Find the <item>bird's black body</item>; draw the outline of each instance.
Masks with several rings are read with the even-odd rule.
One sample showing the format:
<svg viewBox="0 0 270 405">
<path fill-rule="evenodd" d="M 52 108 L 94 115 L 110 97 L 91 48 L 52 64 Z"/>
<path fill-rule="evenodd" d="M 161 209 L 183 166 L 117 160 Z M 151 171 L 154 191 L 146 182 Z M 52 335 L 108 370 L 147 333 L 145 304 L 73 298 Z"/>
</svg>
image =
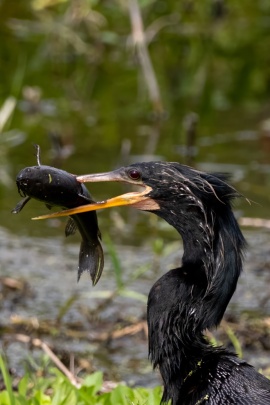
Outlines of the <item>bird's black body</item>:
<svg viewBox="0 0 270 405">
<path fill-rule="evenodd" d="M 232 211 L 230 201 L 238 195 L 233 188 L 226 184 L 224 176 L 206 174 L 176 163 L 138 164 L 141 171 L 142 181 L 154 190 L 148 195 L 159 204 L 160 209 L 153 211 L 177 229 L 183 238 L 184 250 L 182 266 L 168 272 L 157 281 L 150 291 L 148 302 L 149 355 L 154 367 L 158 367 L 164 382 L 163 402 L 171 401 L 172 405 L 219 404 L 254 404 L 263 405 L 270 404 L 270 381 L 256 372 L 252 367 L 224 349 L 212 347 L 203 336 L 203 331 L 219 324 L 231 297 L 235 290 L 238 278 L 242 269 L 242 252 L 245 245 L 244 239 Z"/>
<path fill-rule="evenodd" d="M 18 173 L 16 181 L 19 192 L 21 196 L 25 197 L 12 211 L 14 214 L 20 212 L 26 203 L 32 198 L 45 203 L 48 208 L 55 206 L 59 206 L 63 208 L 72 208 L 81 205 L 89 204 L 93 201 L 86 187 L 77 181 L 75 176 L 63 170 L 48 166 L 38 164 L 37 166 L 27 167 L 23 169 Z M 100 241 L 101 235 L 98 225 L 96 211 L 75 214 L 68 222 L 65 231 L 67 237 L 72 234 L 78 229 L 82 238 L 79 255 L 78 276 L 78 281 L 83 271 L 88 271 L 92 279 L 94 286 L 98 281 L 102 272 L 104 264 L 103 251 Z"/>
<path fill-rule="evenodd" d="M 123 205 L 129 205 L 138 209 L 152 212 L 164 219 L 178 231 L 183 240 L 184 251 L 181 267 L 169 271 L 156 282 L 149 293 L 147 314 L 149 334 L 149 356 L 155 368 L 159 368 L 164 383 L 163 404 L 171 401 L 171 405 L 270 405 L 270 380 L 258 373 L 252 367 L 224 348 L 213 347 L 204 336 L 204 331 L 218 325 L 235 290 L 239 276 L 242 270 L 242 259 L 245 241 L 232 211 L 231 200 L 239 195 L 226 181 L 226 176 L 218 174 L 207 174 L 177 163 L 155 162 L 133 164 L 111 172 L 80 176 L 76 178 L 82 182 L 120 181 L 144 187 L 144 192 L 128 193 L 93 205 L 90 209 L 108 208 Z M 69 210 L 64 215 L 70 215 L 74 210 Z M 81 212 L 79 207 L 75 212 Z"/>
<path fill-rule="evenodd" d="M 167 397 L 172 400 L 171 404 L 192 405 L 198 404 L 209 405 L 230 405 L 234 404 L 243 405 L 256 404 L 261 405 L 265 405 L 269 404 L 269 381 L 263 376 L 256 372 L 253 367 L 237 358 L 236 356 L 225 351 L 217 350 L 215 353 L 212 349 L 208 355 L 204 354 L 203 358 L 198 363 L 194 369 L 185 378 L 178 386 L 176 382 L 171 392 L 166 388 Z M 166 401 L 165 391 L 163 398 Z"/>
</svg>

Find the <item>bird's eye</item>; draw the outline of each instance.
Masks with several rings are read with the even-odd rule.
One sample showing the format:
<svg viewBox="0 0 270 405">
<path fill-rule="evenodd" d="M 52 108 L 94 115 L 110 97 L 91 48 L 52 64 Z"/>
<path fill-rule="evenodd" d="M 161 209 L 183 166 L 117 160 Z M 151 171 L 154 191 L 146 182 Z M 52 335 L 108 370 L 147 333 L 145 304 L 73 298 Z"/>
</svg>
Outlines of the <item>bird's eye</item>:
<svg viewBox="0 0 270 405">
<path fill-rule="evenodd" d="M 128 172 L 129 177 L 133 180 L 140 180 L 141 178 L 141 174 L 139 170 L 135 169 L 130 169 Z"/>
</svg>

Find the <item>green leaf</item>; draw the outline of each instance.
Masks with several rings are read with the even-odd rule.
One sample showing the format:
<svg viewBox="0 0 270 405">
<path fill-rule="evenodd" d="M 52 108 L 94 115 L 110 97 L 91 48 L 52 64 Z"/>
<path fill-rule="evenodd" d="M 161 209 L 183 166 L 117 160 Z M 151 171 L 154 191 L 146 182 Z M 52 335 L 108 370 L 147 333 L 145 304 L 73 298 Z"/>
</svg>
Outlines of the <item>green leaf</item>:
<svg viewBox="0 0 270 405">
<path fill-rule="evenodd" d="M 114 405 L 114 404 L 121 405 L 133 405 L 132 401 L 134 400 L 134 393 L 132 389 L 126 386 L 122 385 L 119 385 L 112 391 L 111 396 L 111 404 Z"/>
<path fill-rule="evenodd" d="M 36 399 L 38 404 L 41 405 L 51 405 L 52 403 L 50 397 L 40 390 L 36 391 L 36 392 L 34 396 L 34 399 Z"/>
<path fill-rule="evenodd" d="M 11 378 L 5 365 L 2 355 L 0 355 L 0 369 L 2 373 L 4 381 L 8 395 L 9 399 L 9 403 L 8 401 L 7 404 L 14 405 L 16 405 L 15 397 L 12 390 L 12 383 Z"/>
<path fill-rule="evenodd" d="M 0 404 L 3 405 L 9 405 L 11 404 L 9 395 L 7 391 L 5 390 L 6 391 L 2 391 L 0 394 Z"/>
<path fill-rule="evenodd" d="M 79 398 L 84 400 L 86 404 L 87 403 L 91 402 L 95 403 L 97 401 L 93 402 L 94 398 L 97 392 L 101 389 L 103 381 L 103 376 L 101 372 L 96 372 L 86 377 L 82 386 L 78 391 L 79 395 Z"/>
<path fill-rule="evenodd" d="M 77 395 L 75 391 L 75 387 L 71 386 L 73 385 L 67 380 L 65 381 L 55 387 L 55 393 L 53 397 L 51 405 L 66 405 L 70 404 L 72 405 L 77 403 Z"/>
<path fill-rule="evenodd" d="M 101 389 L 103 382 L 103 376 L 102 372 L 98 371 L 86 377 L 83 383 L 83 386 L 91 387 L 95 387 L 96 390 L 95 393 Z"/>
<path fill-rule="evenodd" d="M 109 236 L 107 234 L 104 238 L 104 240 L 106 243 L 110 257 L 112 261 L 117 287 L 119 289 L 123 288 L 124 284 L 122 276 L 123 272 L 121 264 L 113 244 Z"/>
<path fill-rule="evenodd" d="M 158 387 L 153 388 L 155 389 L 149 390 L 149 393 L 147 405 L 159 405 L 161 400 L 162 394 L 162 389 L 160 386 Z"/>
<path fill-rule="evenodd" d="M 27 374 L 25 374 L 21 379 L 18 385 L 18 390 L 19 394 L 23 397 L 26 397 L 27 390 L 29 382 L 29 375 Z"/>
</svg>

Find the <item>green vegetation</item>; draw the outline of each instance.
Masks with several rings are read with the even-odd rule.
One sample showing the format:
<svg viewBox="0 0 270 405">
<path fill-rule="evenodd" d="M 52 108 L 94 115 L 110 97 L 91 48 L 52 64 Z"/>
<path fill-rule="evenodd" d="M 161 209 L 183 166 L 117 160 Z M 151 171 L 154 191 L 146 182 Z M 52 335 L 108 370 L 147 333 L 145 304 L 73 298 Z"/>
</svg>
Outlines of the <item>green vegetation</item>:
<svg viewBox="0 0 270 405">
<path fill-rule="evenodd" d="M 50 368 L 48 377 L 38 377 L 32 374 L 31 375 L 25 374 L 19 382 L 15 390 L 12 387 L 12 381 L 2 357 L 0 357 L 0 367 L 5 383 L 6 389 L 0 392 L 0 404 L 5 405 L 98 405 L 158 405 L 161 398 L 161 388 L 159 387 L 152 389 L 139 388 L 133 389 L 120 384 L 114 388 L 109 392 L 104 392 L 102 372 L 97 372 L 87 377 L 75 386 L 58 370 L 54 368 Z"/>
<path fill-rule="evenodd" d="M 136 37 L 140 32 L 132 33 L 132 11 L 128 6 L 129 2 L 118 1 L 80 0 L 35 0 L 15 3 L 8 0 L 1 0 L 0 5 L 0 18 L 3 39 L 0 52 L 0 76 L 6 79 L 1 83 L 0 98 L 1 104 L 11 95 L 21 102 L 15 112 L 15 122 L 32 136 L 50 131 L 68 132 L 69 136 L 75 135 L 85 139 L 91 130 L 97 135 L 106 134 L 103 139 L 93 140 L 88 144 L 99 148 L 115 144 L 139 120 L 152 121 L 151 112 L 157 112 L 147 90 L 150 77 L 144 77 L 137 52 L 139 46 Z M 250 113 L 260 110 L 262 103 L 268 102 L 269 94 L 270 39 L 269 32 L 270 3 L 265 0 L 255 2 L 251 0 L 205 1 L 144 0 L 138 2 L 144 26 L 144 35 L 160 92 L 162 110 L 170 115 L 169 129 L 166 133 L 166 144 L 169 136 L 175 143 L 179 133 L 176 127 L 179 118 L 192 110 L 198 113 L 202 122 L 220 119 L 216 115 L 240 106 Z M 36 120 L 31 119 L 27 114 L 36 114 Z"/>
</svg>

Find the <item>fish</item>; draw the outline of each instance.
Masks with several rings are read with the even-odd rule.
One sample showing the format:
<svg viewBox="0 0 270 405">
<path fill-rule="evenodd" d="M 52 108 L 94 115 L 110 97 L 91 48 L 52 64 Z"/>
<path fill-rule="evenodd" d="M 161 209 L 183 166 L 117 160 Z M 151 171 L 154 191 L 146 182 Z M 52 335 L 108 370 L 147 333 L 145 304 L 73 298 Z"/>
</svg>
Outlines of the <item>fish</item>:
<svg viewBox="0 0 270 405">
<path fill-rule="evenodd" d="M 37 164 L 36 166 L 26 167 L 19 172 L 16 178 L 16 182 L 19 193 L 23 199 L 15 207 L 11 212 L 17 215 L 32 198 L 45 203 L 46 207 L 50 209 L 54 206 L 59 206 L 64 209 L 90 204 L 95 202 L 87 189 L 83 184 L 76 180 L 76 176 L 63 170 L 50 166 L 42 165 L 40 159 L 40 147 L 35 144 Z M 101 233 L 98 226 L 98 221 L 96 211 L 76 214 L 71 216 L 68 221 L 65 230 L 65 236 L 73 235 L 78 229 L 82 238 L 79 255 L 78 273 L 77 280 L 79 281 L 83 272 L 89 272 L 94 287 L 100 279 L 104 266 L 104 255 L 101 243 Z"/>
</svg>

